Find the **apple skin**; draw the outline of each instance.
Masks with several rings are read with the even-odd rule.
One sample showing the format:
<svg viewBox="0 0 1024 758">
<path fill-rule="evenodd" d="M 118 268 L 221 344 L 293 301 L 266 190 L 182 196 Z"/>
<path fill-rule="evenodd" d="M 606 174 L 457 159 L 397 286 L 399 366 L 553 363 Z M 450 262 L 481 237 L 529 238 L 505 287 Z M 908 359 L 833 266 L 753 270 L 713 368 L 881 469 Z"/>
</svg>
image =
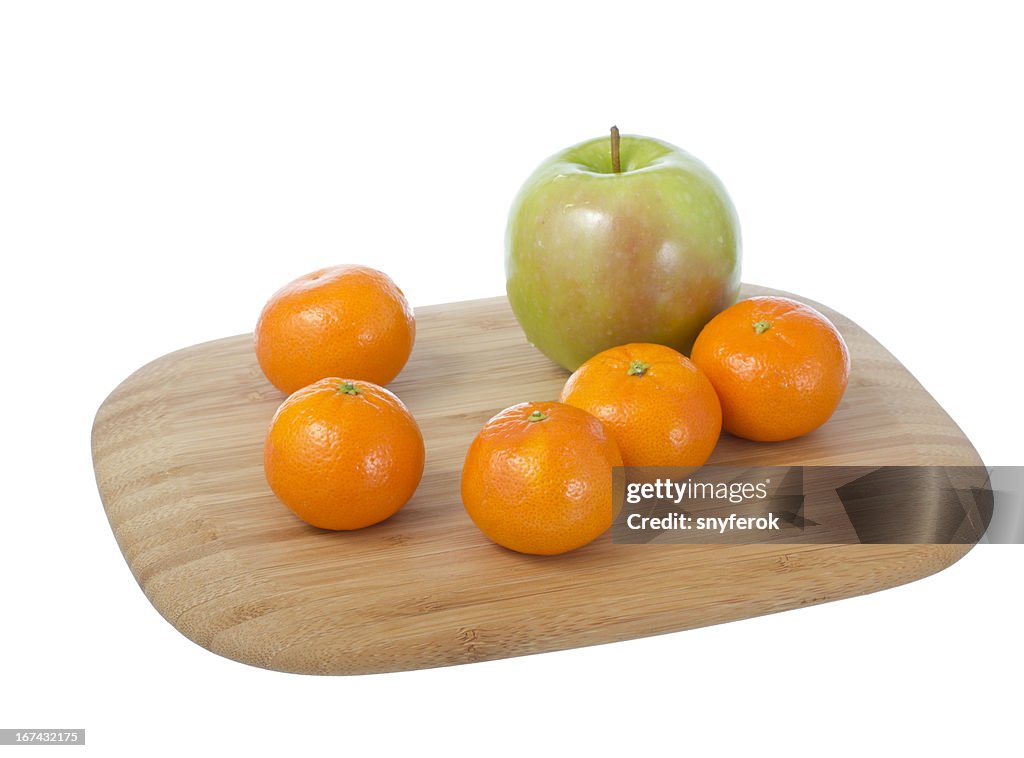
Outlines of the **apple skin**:
<svg viewBox="0 0 1024 758">
<path fill-rule="evenodd" d="M 606 137 L 586 141 L 554 155 L 539 166 L 522 187 L 511 208 L 506 234 L 505 265 L 508 300 L 530 343 L 570 372 L 603 349 L 633 342 L 652 342 L 666 345 L 688 355 L 700 330 L 711 318 L 737 300 L 741 270 L 741 240 L 737 215 L 722 183 L 704 164 L 683 150 L 656 139 L 623 134 L 620 144 L 621 173 L 613 173 L 610 140 Z"/>
</svg>

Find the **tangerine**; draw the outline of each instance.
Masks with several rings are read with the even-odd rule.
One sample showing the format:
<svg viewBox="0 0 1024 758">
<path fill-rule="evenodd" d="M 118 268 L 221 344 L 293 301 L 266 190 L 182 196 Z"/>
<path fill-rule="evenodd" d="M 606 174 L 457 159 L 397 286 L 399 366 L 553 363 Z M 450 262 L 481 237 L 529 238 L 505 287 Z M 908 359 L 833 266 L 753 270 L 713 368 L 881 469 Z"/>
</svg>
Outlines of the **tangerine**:
<svg viewBox="0 0 1024 758">
<path fill-rule="evenodd" d="M 718 398 L 710 381 L 689 359 L 672 348 L 652 343 L 631 343 L 606 350 L 590 358 L 570 376 L 562 390 L 560 400 L 589 412 L 605 423 L 614 435 L 626 466 L 674 466 L 699 467 L 708 460 L 719 438 L 722 425 L 722 412 Z"/>
<path fill-rule="evenodd" d="M 414 313 L 402 292 L 386 274 L 368 267 L 356 265 L 340 265 L 314 271 L 287 284 L 273 295 L 262 310 L 254 334 L 256 355 L 261 369 L 272 384 L 284 393 L 291 393 L 324 377 L 343 376 L 384 385 L 394 379 L 408 360 L 415 338 Z"/>
<path fill-rule="evenodd" d="M 721 312 L 707 324 L 697 338 L 691 356 L 695 364 L 706 373 L 721 400 L 724 428 L 733 435 L 755 441 L 782 441 L 806 434 L 824 424 L 837 408 L 848 384 L 850 365 L 849 353 L 843 337 L 829 319 L 811 306 L 780 296 L 760 296 L 741 301 Z"/>
<path fill-rule="evenodd" d="M 298 391 L 285 400 L 274 415 L 264 443 L 264 468 L 267 482 L 279 499 L 304 521 L 316 527 L 333 530 L 353 530 L 372 525 L 390 517 L 406 504 L 418 486 L 424 467 L 424 442 L 418 425 L 404 404 L 391 391 L 369 382 L 326 377 Z"/>
<path fill-rule="evenodd" d="M 465 510 L 479 529 L 495 543 L 522 553 L 549 555 L 564 553 L 590 543 L 611 526 L 613 518 L 613 467 L 622 465 L 622 459 L 614 439 L 599 420 L 583 410 L 557 402 L 532 402 L 510 406 L 490 419 L 469 446 L 462 471 L 461 494 Z"/>
</svg>

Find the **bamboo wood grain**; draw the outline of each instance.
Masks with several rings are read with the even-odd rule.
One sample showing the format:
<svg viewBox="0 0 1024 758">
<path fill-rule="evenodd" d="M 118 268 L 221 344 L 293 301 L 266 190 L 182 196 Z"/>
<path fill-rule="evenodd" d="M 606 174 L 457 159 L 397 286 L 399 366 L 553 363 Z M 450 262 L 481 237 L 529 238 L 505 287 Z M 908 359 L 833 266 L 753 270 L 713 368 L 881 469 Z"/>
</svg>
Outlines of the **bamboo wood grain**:
<svg viewBox="0 0 1024 758">
<path fill-rule="evenodd" d="M 115 389 L 96 414 L 92 443 L 97 482 L 107 517 L 130 569 L 153 606 L 186 637 L 220 655 L 260 667 L 298 673 L 351 674 L 417 669 L 557 650 L 688 629 L 859 595 L 912 581 L 943 569 L 968 552 L 970 545 L 621 545 L 606 536 L 579 551 L 552 558 L 519 555 L 490 543 L 466 517 L 458 497 L 461 466 L 468 442 L 495 412 L 518 401 L 556 398 L 567 374 L 528 346 L 503 297 L 418 309 L 418 335 L 413 357 L 391 386 L 420 422 L 427 445 L 427 470 L 414 498 L 395 518 L 359 532 L 331 533 L 306 526 L 277 501 L 265 483 L 261 462 L 263 436 L 282 395 L 267 383 L 256 364 L 249 335 L 226 338 L 169 354 L 140 369 Z M 982 465 L 960 429 L 896 359 L 849 319 L 812 302 L 832 319 L 849 342 L 853 369 L 848 392 L 831 422 L 810 435 L 787 443 L 755 444 L 724 435 L 710 463 L 725 465 Z M 744 296 L 774 291 L 746 286 Z"/>
</svg>

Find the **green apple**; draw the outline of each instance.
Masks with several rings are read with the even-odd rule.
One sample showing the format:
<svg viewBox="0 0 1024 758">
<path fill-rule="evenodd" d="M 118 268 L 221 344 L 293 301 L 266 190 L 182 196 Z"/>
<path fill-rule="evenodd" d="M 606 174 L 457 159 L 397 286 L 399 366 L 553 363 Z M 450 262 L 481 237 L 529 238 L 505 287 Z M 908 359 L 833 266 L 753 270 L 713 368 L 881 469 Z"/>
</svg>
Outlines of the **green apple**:
<svg viewBox="0 0 1024 758">
<path fill-rule="evenodd" d="M 529 341 L 554 361 L 570 371 L 595 354 L 607 348 L 630 342 L 658 342 L 688 354 L 698 333 L 711 318 L 736 300 L 740 283 L 741 243 L 737 214 L 721 182 L 703 163 L 685 151 L 657 139 L 622 135 L 613 127 L 611 136 L 583 142 L 546 159 L 527 180 L 512 205 L 506 235 L 505 267 L 509 302 Z"/>
</svg>

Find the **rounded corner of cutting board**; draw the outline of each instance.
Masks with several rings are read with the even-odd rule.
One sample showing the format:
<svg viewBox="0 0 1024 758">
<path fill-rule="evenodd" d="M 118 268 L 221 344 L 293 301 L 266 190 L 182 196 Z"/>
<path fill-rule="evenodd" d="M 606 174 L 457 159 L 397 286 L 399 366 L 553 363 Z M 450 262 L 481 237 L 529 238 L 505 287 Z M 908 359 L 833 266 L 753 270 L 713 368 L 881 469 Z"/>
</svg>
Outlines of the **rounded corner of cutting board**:
<svg viewBox="0 0 1024 758">
<path fill-rule="evenodd" d="M 936 566 L 933 570 L 921 575 L 918 579 L 924 579 L 949 569 L 966 557 L 977 545 L 977 543 L 964 543 L 960 544 L 934 545 L 927 546 L 935 549 L 937 554 Z"/>
<path fill-rule="evenodd" d="M 248 334 L 214 340 L 152 360 L 118 385 L 98 408 L 92 430 L 93 462 L 105 511 L 128 566 L 155 609 L 186 638 L 220 656 L 260 668 L 302 674 L 364 674 L 432 667 L 518 656 L 674 632 L 846 598 L 912 582 L 947 569 L 970 551 L 971 545 L 847 545 L 673 546 L 614 546 L 606 538 L 560 560 L 526 561 L 488 543 L 464 516 L 454 493 L 465 445 L 493 412 L 525 398 L 555 396 L 567 374 L 528 345 L 503 297 L 417 309 L 418 337 L 410 363 L 391 386 L 420 421 L 428 446 L 428 467 L 414 500 L 394 518 L 368 530 L 339 537 L 308 529 L 275 501 L 261 474 L 262 433 L 283 396 L 261 377 Z M 754 450 L 733 439 L 722 441 L 723 456 L 771 463 L 890 464 L 980 465 L 980 457 L 958 427 L 896 359 L 850 319 L 796 295 L 781 293 L 809 303 L 837 321 L 855 356 L 849 400 L 823 430 L 791 444 Z M 637 576 L 690 576 L 691 585 L 660 585 L 649 598 L 637 590 Z M 776 293 L 766 288 L 745 286 L 743 296 Z"/>
<path fill-rule="evenodd" d="M 232 628 L 221 630 L 193 626 L 168 616 L 159 602 L 147 597 L 164 620 L 193 644 L 219 657 L 256 668 L 287 674 L 322 676 L 359 676 L 453 666 L 547 653 L 681 632 L 708 626 L 794 610 L 870 594 L 911 584 L 946 570 L 963 558 L 975 545 L 913 545 L 907 557 L 913 565 L 903 574 L 886 583 L 836 595 L 812 595 L 781 607 L 765 607 L 739 615 L 717 619 L 703 619 L 663 629 L 637 629 L 616 637 L 554 642 L 523 647 L 521 641 L 503 642 L 487 627 L 463 626 L 448 641 L 430 640 L 425 648 L 411 655 L 406 651 L 389 652 L 384 639 L 378 652 L 368 656 L 366 650 L 345 649 L 344 645 L 333 644 L 329 649 L 317 649 L 315 644 L 294 644 L 297 631 L 286 629 L 261 635 L 243 634 Z M 844 545 L 840 546 L 819 546 L 861 551 L 878 546 Z M 773 561 L 792 559 L 792 553 L 772 557 Z"/>
</svg>

